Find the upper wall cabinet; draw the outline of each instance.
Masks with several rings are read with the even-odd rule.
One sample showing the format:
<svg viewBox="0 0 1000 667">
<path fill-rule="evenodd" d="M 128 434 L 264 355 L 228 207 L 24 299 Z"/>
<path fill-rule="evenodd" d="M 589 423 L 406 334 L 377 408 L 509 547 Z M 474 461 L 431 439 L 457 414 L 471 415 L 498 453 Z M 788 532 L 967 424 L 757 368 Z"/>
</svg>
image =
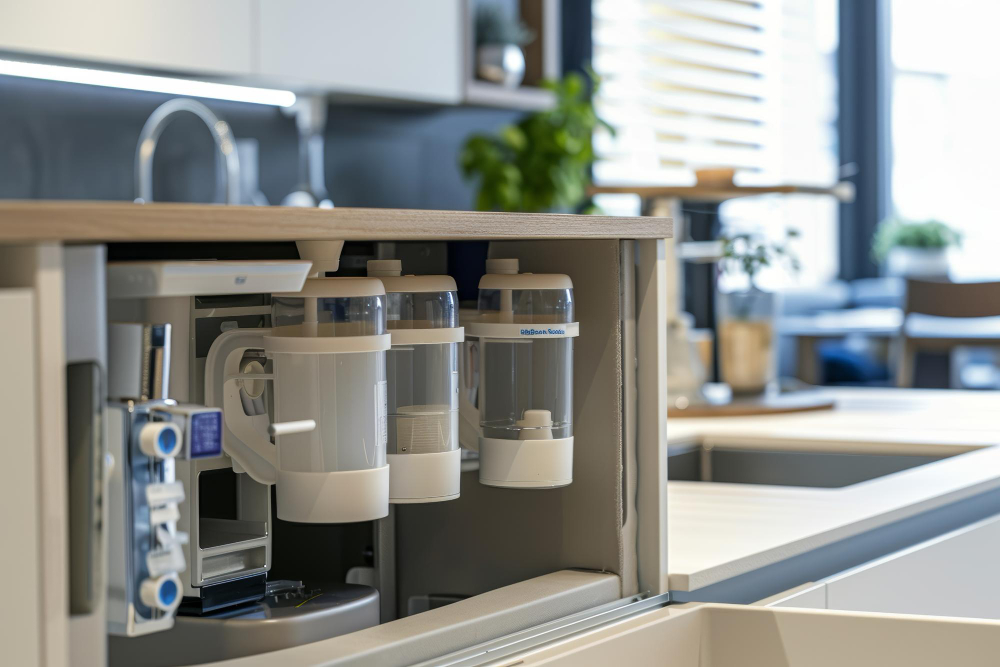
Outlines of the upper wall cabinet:
<svg viewBox="0 0 1000 667">
<path fill-rule="evenodd" d="M 69 59 L 120 66 L 159 69 L 194 74 L 227 75 L 248 75 L 253 73 L 253 14 L 250 0 L 158 0 L 153 2 L 130 0 L 101 0 L 90 2 L 75 0 L 9 0 L 0 5 L 0 50 L 21 54 Z M 303 24 L 308 24 L 313 17 L 299 17 Z M 284 7 L 287 3 L 265 3 Z"/>
<path fill-rule="evenodd" d="M 74 61 L 114 69 L 145 69 L 188 76 L 206 76 L 232 82 L 359 98 L 533 109 L 552 105 L 553 95 L 539 87 L 540 80 L 559 76 L 560 33 L 559 0 L 0 0 L 0 56 L 37 60 Z M 538 37 L 525 47 L 525 78 L 520 86 L 508 87 L 476 78 L 475 11 L 478 2 L 502 5 L 528 24 Z"/>
<path fill-rule="evenodd" d="M 259 28 L 259 74 L 264 80 L 350 94 L 441 103 L 457 103 L 463 98 L 463 33 L 461 0 L 380 0 L 376 3 L 353 0 L 257 0 Z"/>
</svg>

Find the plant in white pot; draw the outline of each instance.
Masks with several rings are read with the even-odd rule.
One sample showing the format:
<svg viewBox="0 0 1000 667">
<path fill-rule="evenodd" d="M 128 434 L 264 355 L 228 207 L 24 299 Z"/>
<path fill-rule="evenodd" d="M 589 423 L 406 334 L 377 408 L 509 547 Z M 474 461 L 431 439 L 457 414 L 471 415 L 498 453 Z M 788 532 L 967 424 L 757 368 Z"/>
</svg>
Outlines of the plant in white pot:
<svg viewBox="0 0 1000 667">
<path fill-rule="evenodd" d="M 746 233 L 723 237 L 723 257 L 720 262 L 720 271 L 729 277 L 738 278 L 744 287 L 731 291 L 720 291 L 717 300 L 717 327 L 720 377 L 730 387 L 734 395 L 753 395 L 765 392 L 776 381 L 777 365 L 775 319 L 778 313 L 778 296 L 759 287 L 756 281 L 761 271 L 766 267 L 784 264 L 793 271 L 797 271 L 800 263 L 788 249 L 788 241 L 798 235 L 797 230 L 787 230 L 784 241 L 775 242 L 763 235 Z"/>
<path fill-rule="evenodd" d="M 949 270 L 948 249 L 959 244 L 961 240 L 961 234 L 944 223 L 935 220 L 919 221 L 908 221 L 897 218 L 890 218 L 880 223 L 876 231 L 871 252 L 875 260 L 883 264 L 887 275 L 903 277 L 923 278 L 946 277 Z"/>
<path fill-rule="evenodd" d="M 481 79 L 512 88 L 520 86 L 525 74 L 525 60 L 522 48 L 534 40 L 535 34 L 517 18 L 509 14 L 503 7 L 496 3 L 485 3 L 478 6 L 475 18 L 476 62 L 476 74 Z"/>
</svg>

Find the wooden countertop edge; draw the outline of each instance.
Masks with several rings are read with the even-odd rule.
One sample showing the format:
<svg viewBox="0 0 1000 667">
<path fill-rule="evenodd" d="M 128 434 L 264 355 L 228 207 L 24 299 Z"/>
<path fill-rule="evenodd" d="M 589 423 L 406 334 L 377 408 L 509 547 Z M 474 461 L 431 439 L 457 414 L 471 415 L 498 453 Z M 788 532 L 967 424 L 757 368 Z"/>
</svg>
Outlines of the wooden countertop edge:
<svg viewBox="0 0 1000 667">
<path fill-rule="evenodd" d="M 735 198 L 772 194 L 796 194 L 826 196 L 831 196 L 842 202 L 849 203 L 854 200 L 855 192 L 853 182 L 840 182 L 832 186 L 793 185 L 747 186 L 739 186 L 728 184 L 699 184 L 691 186 L 620 185 L 590 186 L 587 191 L 588 195 L 605 194 L 635 194 L 644 199 L 669 198 L 677 198 L 691 201 L 720 202 Z"/>
<path fill-rule="evenodd" d="M 644 239 L 673 237 L 673 219 L 660 217 L 629 217 L 404 209 L 349 208 L 319 209 L 168 203 L 135 204 L 130 202 L 0 200 L 0 243 L 63 241 L 70 242 L 93 241 L 117 242 L 192 241 L 394 240 L 587 239 Z"/>
<path fill-rule="evenodd" d="M 906 505 L 887 508 L 866 517 L 847 522 L 843 525 L 828 528 L 811 535 L 795 538 L 749 555 L 734 559 L 723 564 L 706 566 L 696 570 L 668 574 L 668 586 L 672 589 L 689 592 L 729 580 L 839 542 L 946 506 L 952 503 L 965 500 L 1000 487 L 1000 476 L 989 480 L 972 483 L 968 486 L 910 502 Z M 953 529 L 962 527 L 956 524 Z"/>
</svg>

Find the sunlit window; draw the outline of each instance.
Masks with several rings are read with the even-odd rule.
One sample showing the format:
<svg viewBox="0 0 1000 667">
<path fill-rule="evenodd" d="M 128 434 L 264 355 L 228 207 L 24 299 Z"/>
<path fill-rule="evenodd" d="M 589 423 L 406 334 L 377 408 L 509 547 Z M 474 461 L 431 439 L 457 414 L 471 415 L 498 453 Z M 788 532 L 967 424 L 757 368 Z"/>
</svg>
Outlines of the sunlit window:
<svg viewBox="0 0 1000 667">
<path fill-rule="evenodd" d="M 792 184 L 829 185 L 837 181 L 836 96 L 837 0 L 771 0 L 764 2 L 645 0 L 594 0 L 594 66 L 606 81 L 597 101 L 599 111 L 618 131 L 617 136 L 598 135 L 595 179 L 602 184 L 632 184 L 693 185 L 695 169 L 705 167 L 737 167 L 737 184 Z M 771 196 L 729 201 L 720 210 L 727 229 L 764 231 L 781 237 L 789 226 L 802 233 L 794 248 L 802 261 L 802 271 L 796 280 L 776 271 L 762 277 L 762 283 L 772 286 L 821 284 L 835 278 L 838 271 L 837 204 L 831 198 Z"/>
<path fill-rule="evenodd" d="M 1000 242 L 1000 228 L 995 200 L 1000 178 L 1000 123 L 997 118 L 1000 113 L 1000 43 L 995 30 L 1000 21 L 1000 3 L 977 0 L 949 0 L 946 15 L 942 15 L 939 0 L 893 0 L 890 15 L 891 75 L 891 201 L 894 212 L 902 217 L 918 220 L 936 218 L 961 230 L 965 238 L 952 263 L 952 272 L 957 278 L 980 279 L 1000 277 L 994 250 Z"/>
</svg>

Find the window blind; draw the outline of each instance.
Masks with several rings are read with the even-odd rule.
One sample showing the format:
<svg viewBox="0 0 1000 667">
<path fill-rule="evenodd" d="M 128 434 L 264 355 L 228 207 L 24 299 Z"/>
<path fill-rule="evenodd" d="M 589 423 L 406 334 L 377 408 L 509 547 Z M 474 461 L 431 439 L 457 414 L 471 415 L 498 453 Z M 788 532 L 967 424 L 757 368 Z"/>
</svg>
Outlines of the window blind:
<svg viewBox="0 0 1000 667">
<path fill-rule="evenodd" d="M 594 24 L 594 67 L 604 80 L 596 102 L 600 115 L 619 131 L 614 138 L 604 132 L 594 139 L 600 159 L 594 170 L 598 182 L 693 183 L 693 169 L 730 165 L 752 173 L 766 170 L 769 123 L 773 116 L 773 82 L 768 76 L 773 58 L 767 47 L 774 30 L 773 9 L 765 3 L 722 0 L 597 0 L 593 2 Z"/>
<path fill-rule="evenodd" d="M 595 137 L 594 179 L 598 184 L 692 185 L 695 169 L 725 167 L 738 169 L 737 182 L 746 185 L 787 183 L 829 185 L 837 180 L 835 49 L 837 44 L 836 0 L 593 0 L 593 64 L 603 83 L 594 102 L 599 114 L 616 129 L 615 137 L 601 130 Z M 835 276 L 837 269 L 836 205 L 832 200 L 782 197 L 735 200 L 722 207 L 723 222 L 730 228 L 770 228 L 781 233 L 790 226 L 803 233 L 798 245 L 803 264 L 803 283 L 820 283 Z"/>
<path fill-rule="evenodd" d="M 694 183 L 693 170 L 705 167 L 734 167 L 752 182 L 777 182 L 795 175 L 795 182 L 832 182 L 831 163 L 818 164 L 814 154 L 835 145 L 831 133 L 832 97 L 823 90 L 833 84 L 815 71 L 824 66 L 822 51 L 817 48 L 815 0 L 594 0 L 594 67 L 604 80 L 596 102 L 600 115 L 619 131 L 615 138 L 604 132 L 595 137 L 599 159 L 594 172 L 598 182 L 679 184 Z"/>
</svg>

